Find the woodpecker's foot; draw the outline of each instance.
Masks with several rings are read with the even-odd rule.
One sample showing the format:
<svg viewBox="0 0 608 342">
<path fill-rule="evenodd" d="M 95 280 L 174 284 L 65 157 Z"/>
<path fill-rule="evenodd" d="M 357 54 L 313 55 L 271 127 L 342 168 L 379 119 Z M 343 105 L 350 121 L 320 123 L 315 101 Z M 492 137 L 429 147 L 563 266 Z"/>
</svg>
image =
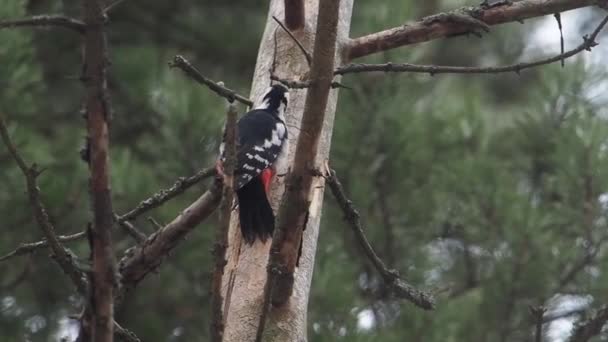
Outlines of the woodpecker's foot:
<svg viewBox="0 0 608 342">
<path fill-rule="evenodd" d="M 466 29 L 466 33 L 473 34 L 477 36 L 481 36 L 480 30 L 482 31 L 489 32 L 490 26 L 484 22 L 480 20 L 475 17 L 475 11 L 471 10 L 458 10 L 456 11 L 436 14 L 422 19 L 423 24 L 428 26 L 438 22 L 445 23 L 453 23 L 463 25 Z"/>
<path fill-rule="evenodd" d="M 215 168 L 216 168 L 217 177 L 223 179 L 223 181 L 226 177 L 226 175 L 224 171 L 223 163 L 219 158 L 216 162 Z"/>
</svg>

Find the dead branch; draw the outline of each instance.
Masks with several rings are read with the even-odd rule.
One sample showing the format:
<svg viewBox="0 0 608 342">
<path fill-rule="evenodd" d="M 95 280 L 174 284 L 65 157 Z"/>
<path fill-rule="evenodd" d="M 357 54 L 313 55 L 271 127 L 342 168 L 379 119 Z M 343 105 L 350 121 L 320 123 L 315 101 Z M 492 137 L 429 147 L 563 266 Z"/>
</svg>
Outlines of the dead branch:
<svg viewBox="0 0 608 342">
<path fill-rule="evenodd" d="M 271 73 L 270 78 L 272 80 L 278 82 L 291 89 L 305 89 L 310 87 L 313 81 L 301 81 L 285 79 L 279 77 Z M 341 83 L 337 81 L 331 81 L 331 89 L 340 88 L 351 89 L 350 87 L 346 86 Z"/>
<path fill-rule="evenodd" d="M 279 77 L 271 73 L 270 78 L 272 80 L 278 82 L 282 84 L 291 89 L 305 89 L 310 87 L 311 82 L 309 81 L 301 81 L 285 79 Z"/>
<path fill-rule="evenodd" d="M 250 107 L 253 107 L 253 102 L 247 98 L 224 86 L 204 76 L 181 55 L 176 55 L 171 63 L 169 63 L 170 67 L 176 67 L 182 70 L 188 76 L 201 84 L 206 86 L 218 95 L 225 98 L 229 101 L 233 101 L 236 100 Z"/>
<path fill-rule="evenodd" d="M 0 262 L 5 261 L 13 257 L 18 256 L 34 253 L 37 250 L 49 247 L 49 241 L 45 240 L 29 243 L 22 243 L 14 250 L 1 257 L 0 258 Z M 57 236 L 57 240 L 60 242 L 67 242 L 74 241 L 82 239 L 86 237 L 86 231 L 82 231 L 71 235 L 63 236 Z"/>
<path fill-rule="evenodd" d="M 221 197 L 221 181 L 216 179 L 211 188 L 202 195 L 171 222 L 164 227 L 148 237 L 142 244 L 128 251 L 119 263 L 119 269 L 122 281 L 122 292 L 116 295 L 119 300 L 124 296 L 124 293 L 134 288 L 145 276 L 159 267 L 162 262 L 186 235 L 213 212 L 219 204 Z"/>
<path fill-rule="evenodd" d="M 127 221 L 131 221 L 143 214 L 162 205 L 163 204 L 181 194 L 194 185 L 205 179 L 215 175 L 216 171 L 214 167 L 209 167 L 202 169 L 195 174 L 189 177 L 181 177 L 176 180 L 172 186 L 166 189 L 162 189 L 157 192 L 148 198 L 142 201 L 134 208 L 125 214 L 118 216 L 117 220 L 120 222 Z"/>
<path fill-rule="evenodd" d="M 25 177 L 28 196 L 32 207 L 35 218 L 42 231 L 53 254 L 53 258 L 70 278 L 81 295 L 86 294 L 87 287 L 87 283 L 82 273 L 76 265 L 76 258 L 74 254 L 62 245 L 56 234 L 55 229 L 51 222 L 45 207 L 40 197 L 40 189 L 38 188 L 37 181 L 40 171 L 36 165 L 28 166 L 17 150 L 10 137 L 2 114 L 0 114 L 0 135 L 9 152 Z"/>
<path fill-rule="evenodd" d="M 194 185 L 202 180 L 215 175 L 216 171 L 214 167 L 202 169 L 194 175 L 187 178 L 181 176 L 169 189 L 162 189 L 145 200 L 141 201 L 134 209 L 120 216 L 114 215 L 117 222 L 130 236 L 134 238 L 137 243 L 141 243 L 146 240 L 146 235 L 135 227 L 129 222 L 146 212 L 160 206 L 166 202 L 181 194 Z"/>
<path fill-rule="evenodd" d="M 119 216 L 115 214 L 114 217 L 116 221 L 123 230 L 130 236 L 139 244 L 146 240 L 147 237 L 146 234 L 141 231 L 134 226 L 131 222 L 127 221 L 121 221 Z"/>
<path fill-rule="evenodd" d="M 277 215 L 277 225 L 273 238 L 268 267 L 268 278 L 265 290 L 265 305 L 258 329 L 258 341 L 264 328 L 264 318 L 270 297 L 273 305 L 279 306 L 287 302 L 293 291 L 294 275 L 303 230 L 307 222 L 307 215 L 310 202 L 309 197 L 313 176 L 312 172 L 317 154 L 320 137 L 322 130 L 328 98 L 332 83 L 340 2 L 333 0 L 320 0 L 313 53 L 313 60 L 310 74 L 313 81 L 307 92 L 302 120 L 294 158 L 294 164 L 286 179 L 286 190 Z"/>
<path fill-rule="evenodd" d="M 112 2 L 104 8 L 104 13 L 108 14 L 112 11 L 117 7 L 126 1 L 127 0 L 116 0 Z"/>
<path fill-rule="evenodd" d="M 215 175 L 216 171 L 213 167 L 202 169 L 195 174 L 189 177 L 180 177 L 170 188 L 162 189 L 150 197 L 142 201 L 132 210 L 120 216 L 115 216 L 116 221 L 121 225 L 130 225 L 131 227 L 125 228 L 136 241 L 141 242 L 146 240 L 146 235 L 134 228 L 128 221 L 133 220 L 148 211 L 158 207 L 170 200 L 181 194 L 194 185 L 205 179 Z M 48 248 L 50 244 L 45 240 L 28 243 L 23 243 L 14 250 L 0 257 L 0 262 L 7 260 L 13 257 L 32 253 L 39 249 Z M 63 242 L 68 242 L 80 240 L 86 238 L 86 231 L 82 231 L 71 235 L 61 236 L 57 236 L 58 241 Z"/>
<path fill-rule="evenodd" d="M 305 49 L 303 45 L 293 34 L 276 16 L 272 16 L 273 20 L 285 31 L 296 44 L 306 58 L 309 67 L 310 67 L 312 63 L 312 57 L 309 52 Z M 294 2 L 298 2 L 299 1 L 294 1 Z M 303 15 L 303 10 L 302 13 Z"/>
<path fill-rule="evenodd" d="M 586 321 L 576 323 L 575 327 L 571 336 L 569 340 L 571 342 L 587 342 L 593 337 L 599 334 L 604 326 L 608 320 L 608 305 L 605 305 L 598 310 L 591 318 Z"/>
<path fill-rule="evenodd" d="M 600 23 L 594 31 L 589 35 L 583 36 L 583 42 L 575 48 L 555 56 L 531 62 L 519 63 L 505 66 L 483 67 L 440 66 L 432 65 L 418 65 L 405 63 L 401 64 L 386 63 L 384 64 L 362 64 L 358 63 L 350 64 L 340 67 L 334 72 L 337 75 L 342 75 L 350 73 L 356 73 L 380 71 L 381 72 L 403 72 L 426 73 L 431 75 L 446 73 L 471 74 L 492 74 L 510 72 L 518 73 L 522 70 L 539 66 L 563 61 L 584 51 L 589 51 L 598 44 L 595 40 L 608 21 L 608 17 L 606 17 Z"/>
<path fill-rule="evenodd" d="M 104 27 L 106 19 L 103 0 L 83 0 L 84 15 L 86 27 L 84 42 L 83 75 L 82 79 L 86 92 L 85 106 L 88 136 L 86 153 L 90 172 L 89 188 L 93 215 L 93 220 L 90 230 L 90 239 L 92 262 L 90 301 L 92 318 L 91 323 L 91 334 L 95 342 L 111 342 L 113 338 L 114 297 L 113 293 L 116 282 L 112 237 L 111 237 L 114 220 L 111 197 L 109 143 L 109 122 L 111 118 L 111 107 L 107 90 L 107 81 L 106 70 L 109 64 L 106 37 Z"/>
<path fill-rule="evenodd" d="M 534 341 L 537 342 L 542 342 L 542 335 L 543 337 L 542 331 L 543 325 L 545 321 L 544 316 L 547 310 L 545 307 L 541 306 L 532 306 L 534 307 L 530 307 L 530 312 L 534 320 L 535 328 Z"/>
<path fill-rule="evenodd" d="M 62 15 L 39 15 L 28 18 L 0 21 L 0 29 L 6 28 L 27 27 L 56 27 L 69 29 L 78 33 L 83 34 L 85 31 L 85 25 L 82 21 Z"/>
<path fill-rule="evenodd" d="M 353 59 L 399 47 L 462 34 L 470 33 L 472 29 L 471 24 L 462 21 L 452 20 L 455 16 L 467 16 L 489 26 L 518 21 L 520 22 L 525 19 L 563 12 L 578 8 L 597 5 L 598 0 L 523 0 L 513 2 L 507 1 L 495 6 L 488 6 L 466 7 L 450 12 L 442 13 L 427 17 L 415 22 L 356 38 L 350 40 L 347 46 L 349 59 Z"/>
<path fill-rule="evenodd" d="M 119 341 L 130 342 L 141 342 L 141 341 L 137 336 L 136 334 L 129 330 L 124 328 L 121 326 L 115 321 L 114 322 L 114 331 L 115 335 Z"/>
<path fill-rule="evenodd" d="M 225 256 L 228 245 L 228 239 L 230 220 L 232 211 L 235 185 L 234 178 L 234 172 L 237 162 L 237 109 L 234 103 L 229 103 L 224 134 L 224 160 L 223 165 L 224 175 L 222 197 L 219 210 L 219 223 L 216 240 L 213 250 L 213 254 L 215 263 L 211 285 L 211 340 L 221 342 L 223 338 L 224 322 L 224 317 L 222 311 L 222 307 L 223 301 L 221 292 L 222 288 L 222 279 L 227 261 Z"/>
<path fill-rule="evenodd" d="M 399 273 L 395 270 L 388 269 L 382 260 L 377 256 L 366 237 L 360 219 L 359 213 L 354 207 L 351 200 L 346 197 L 342 185 L 338 179 L 334 170 L 330 170 L 328 175 L 326 175 L 326 181 L 338 203 L 342 209 L 345 215 L 345 220 L 349 223 L 355 234 L 356 239 L 365 253 L 369 260 L 376 269 L 383 279 L 386 285 L 397 298 L 405 299 L 411 302 L 417 306 L 426 310 L 433 309 L 435 304 L 434 299 L 431 295 L 423 291 L 418 290 L 400 278 Z"/>
<path fill-rule="evenodd" d="M 285 22 L 287 26 L 291 30 L 297 30 L 303 28 L 305 23 L 305 7 L 304 0 L 284 0 L 285 14 Z"/>
</svg>

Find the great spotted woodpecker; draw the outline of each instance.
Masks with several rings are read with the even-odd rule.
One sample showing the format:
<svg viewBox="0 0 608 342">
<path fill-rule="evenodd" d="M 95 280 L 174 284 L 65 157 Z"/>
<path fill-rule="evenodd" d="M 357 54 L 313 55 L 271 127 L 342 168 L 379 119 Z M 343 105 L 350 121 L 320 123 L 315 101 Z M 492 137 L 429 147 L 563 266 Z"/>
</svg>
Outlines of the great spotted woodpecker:
<svg viewBox="0 0 608 342">
<path fill-rule="evenodd" d="M 246 243 L 253 244 L 257 238 L 264 242 L 274 233 L 274 214 L 267 197 L 271 180 L 276 171 L 275 164 L 284 148 L 288 133 L 285 124 L 284 112 L 287 105 L 289 96 L 287 88 L 281 85 L 273 85 L 264 94 L 259 104 L 252 110 L 244 114 L 242 118 L 237 122 L 238 136 L 237 164 L 235 169 L 236 187 L 238 202 L 239 218 L 242 235 Z M 220 169 L 223 159 L 224 143 L 220 147 Z"/>
</svg>

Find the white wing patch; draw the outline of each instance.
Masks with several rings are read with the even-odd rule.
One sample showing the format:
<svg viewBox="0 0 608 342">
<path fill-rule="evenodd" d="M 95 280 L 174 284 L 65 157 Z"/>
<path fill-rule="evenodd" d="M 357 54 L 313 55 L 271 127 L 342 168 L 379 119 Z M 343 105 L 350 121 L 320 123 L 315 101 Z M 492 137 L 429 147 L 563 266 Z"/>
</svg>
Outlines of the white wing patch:
<svg viewBox="0 0 608 342">
<path fill-rule="evenodd" d="M 258 155 L 254 155 L 253 157 L 258 161 L 265 164 L 267 167 L 270 164 L 269 161 Z"/>
<path fill-rule="evenodd" d="M 239 183 L 238 188 L 242 187 L 270 166 L 276 161 L 278 156 L 282 153 L 283 147 L 286 143 L 287 133 L 287 129 L 284 123 L 277 120 L 269 135 L 262 141 L 258 140 L 258 145 L 248 146 L 246 150 L 240 152 L 239 163 L 243 163 L 240 167 Z"/>
</svg>

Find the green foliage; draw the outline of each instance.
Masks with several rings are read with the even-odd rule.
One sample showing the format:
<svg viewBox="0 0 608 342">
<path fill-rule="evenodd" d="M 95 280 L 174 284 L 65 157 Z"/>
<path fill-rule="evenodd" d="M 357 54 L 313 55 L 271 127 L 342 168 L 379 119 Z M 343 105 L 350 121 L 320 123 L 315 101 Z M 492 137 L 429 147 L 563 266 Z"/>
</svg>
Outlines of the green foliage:
<svg viewBox="0 0 608 342">
<path fill-rule="evenodd" d="M 554 311 L 562 295 L 572 295 L 595 307 L 607 301 L 606 223 L 608 177 L 606 99 L 597 89 L 605 89 L 606 71 L 580 60 L 568 61 L 565 68 L 549 66 L 516 75 L 485 76 L 359 75 L 342 79 L 353 90 L 342 90 L 330 160 L 361 214 L 370 241 L 390 267 L 398 269 L 408 282 L 436 293 L 439 307 L 429 313 L 392 298 L 360 251 L 330 194 L 326 199 L 308 316 L 310 341 L 529 341 L 533 325 L 527 306 L 544 304 Z M 109 85 L 114 112 L 112 124 L 112 190 L 114 210 L 123 214 L 152 193 L 214 162 L 225 110 L 225 101 L 166 65 L 174 53 L 184 54 L 209 76 L 247 94 L 266 11 L 265 3 L 208 1 L 125 2 L 112 13 L 109 34 L 112 62 Z M 78 159 L 86 134 L 81 116 L 82 88 L 78 81 L 81 66 L 78 36 L 62 30 L 0 30 L 0 113 L 8 117 L 10 133 L 26 159 L 47 169 L 39 179 L 42 195 L 60 235 L 82 231 L 90 219 L 87 188 L 87 166 Z M 210 269 L 214 219 L 199 226 L 155 274 L 146 278 L 117 314 L 117 319 L 145 341 L 195 341 L 207 339 Z M 54 341 L 69 329 L 76 302 L 71 284 L 42 249 L 30 257 L 19 257 L 0 263 L 0 335 L 2 341 Z M 490 60 L 508 64 L 519 59 L 533 24 L 506 25 L 482 40 L 460 37 L 391 51 L 367 59 L 382 61 L 480 65 Z M 41 236 L 24 192 L 24 179 L 4 148 L 0 148 L 0 229 L 0 255 Z M 455 1 L 418 1 L 357 2 L 353 18 L 353 37 L 402 23 L 406 19 L 463 4 Z M 15 18 L 40 13 L 67 13 L 78 17 L 80 9 L 77 3 L 6 0 L 0 8 L 0 18 Z M 166 224 L 206 188 L 202 183 L 148 215 Z M 115 234 L 118 257 L 134 242 L 119 229 Z M 81 260 L 88 259 L 88 247 L 84 241 L 68 243 Z M 143 217 L 134 224 L 148 234 L 157 229 Z"/>
</svg>

